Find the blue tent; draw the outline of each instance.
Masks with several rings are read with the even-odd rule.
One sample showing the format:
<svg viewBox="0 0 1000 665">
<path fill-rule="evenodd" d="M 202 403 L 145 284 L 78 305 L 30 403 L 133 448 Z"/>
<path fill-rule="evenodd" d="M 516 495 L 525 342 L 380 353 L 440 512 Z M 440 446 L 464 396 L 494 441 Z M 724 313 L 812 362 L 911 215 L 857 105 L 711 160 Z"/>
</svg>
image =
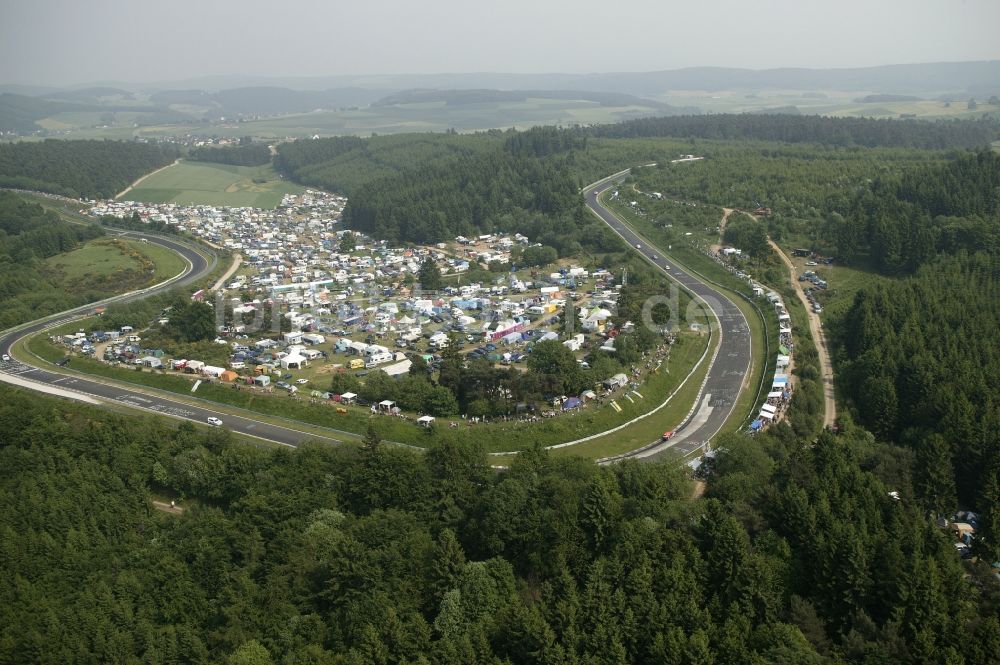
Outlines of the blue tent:
<svg viewBox="0 0 1000 665">
<path fill-rule="evenodd" d="M 561 409 L 566 410 L 577 408 L 582 404 L 580 399 L 576 397 L 568 398 L 563 404 Z"/>
<path fill-rule="evenodd" d="M 751 423 L 750 427 L 750 431 L 756 431 L 760 430 L 763 425 L 763 421 L 758 418 Z"/>
</svg>

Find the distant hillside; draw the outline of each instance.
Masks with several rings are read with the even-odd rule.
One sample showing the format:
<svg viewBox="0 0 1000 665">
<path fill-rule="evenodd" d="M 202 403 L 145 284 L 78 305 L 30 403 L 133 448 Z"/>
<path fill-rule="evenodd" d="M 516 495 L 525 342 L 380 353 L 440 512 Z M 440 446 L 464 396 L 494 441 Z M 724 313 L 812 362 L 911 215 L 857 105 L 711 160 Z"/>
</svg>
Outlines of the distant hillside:
<svg viewBox="0 0 1000 665">
<path fill-rule="evenodd" d="M 40 127 L 34 122 L 59 112 L 81 110 L 86 110 L 90 108 L 79 104 L 73 104 L 51 101 L 28 96 L 11 93 L 1 93 L 0 98 L 0 132 L 17 132 L 21 133 L 37 131 Z"/>
<path fill-rule="evenodd" d="M 922 97 L 907 95 L 885 94 L 873 94 L 858 98 L 857 97 L 854 101 L 858 103 L 877 103 L 896 102 L 921 101 Z"/>
<path fill-rule="evenodd" d="M 704 67 L 648 72 L 627 72 L 592 74 L 523 74 L 493 73 L 301 77 L 212 76 L 159 86 L 161 90 L 169 87 L 213 90 L 251 86 L 276 86 L 307 90 L 342 88 L 389 91 L 416 89 L 582 90 L 630 94 L 641 97 L 660 94 L 669 90 L 789 89 L 803 91 L 835 90 L 840 91 L 869 91 L 890 94 L 909 94 L 959 92 L 986 97 L 1000 93 L 1000 60 L 988 61 L 908 64 L 858 68 L 830 69 L 785 68 L 758 70 L 716 67 Z"/>
<path fill-rule="evenodd" d="M 164 105 L 175 104 L 184 104 L 213 107 L 218 115 L 271 115 L 287 113 L 302 113 L 320 109 L 333 109 L 357 106 L 365 106 L 382 96 L 385 92 L 367 90 L 360 88 L 345 88 L 317 91 L 295 90 L 283 87 L 262 86 L 225 89 L 214 93 L 200 90 L 168 90 L 155 93 L 150 98 L 155 103 Z"/>
<path fill-rule="evenodd" d="M 665 111 L 675 108 L 655 100 L 645 99 L 622 93 L 595 92 L 572 90 L 508 90 L 486 89 L 459 89 L 457 90 L 406 90 L 386 96 L 372 103 L 372 106 L 385 106 L 403 104 L 435 102 L 444 102 L 449 105 L 497 103 L 504 102 L 522 102 L 529 98 L 590 101 L 606 106 L 643 106 Z"/>
<path fill-rule="evenodd" d="M 801 111 L 797 106 L 789 105 L 790 106 L 785 106 L 761 109 L 750 112 L 756 115 L 801 115 Z"/>
<path fill-rule="evenodd" d="M 91 87 L 75 90 L 62 91 L 40 95 L 49 99 L 61 100 L 85 103 L 100 103 L 101 98 L 118 97 L 126 100 L 130 100 L 134 99 L 134 93 L 123 89 L 111 87 Z"/>
</svg>

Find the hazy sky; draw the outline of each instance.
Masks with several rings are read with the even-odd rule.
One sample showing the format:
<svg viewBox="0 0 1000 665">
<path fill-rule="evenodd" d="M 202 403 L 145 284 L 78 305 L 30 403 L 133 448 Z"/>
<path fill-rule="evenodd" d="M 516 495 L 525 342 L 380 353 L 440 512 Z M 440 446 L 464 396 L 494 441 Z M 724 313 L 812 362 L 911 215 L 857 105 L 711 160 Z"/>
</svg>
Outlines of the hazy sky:
<svg viewBox="0 0 1000 665">
<path fill-rule="evenodd" d="M 0 17 L 0 83 L 73 84 L 103 80 L 146 82 L 219 74 L 249 74 L 265 76 L 458 72 L 571 73 L 660 70 L 703 65 L 758 68 L 785 67 L 845 67 L 921 62 L 1000 59 L 1000 0 L 631 0 L 620 3 L 596 0 L 274 0 L 5 0 Z"/>
</svg>

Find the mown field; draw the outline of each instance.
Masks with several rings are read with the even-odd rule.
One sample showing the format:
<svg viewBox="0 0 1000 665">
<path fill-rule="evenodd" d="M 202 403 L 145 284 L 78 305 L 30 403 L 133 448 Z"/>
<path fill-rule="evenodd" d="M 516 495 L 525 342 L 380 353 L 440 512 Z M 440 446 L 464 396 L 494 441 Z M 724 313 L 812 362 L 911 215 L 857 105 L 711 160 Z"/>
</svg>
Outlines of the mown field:
<svg viewBox="0 0 1000 665">
<path fill-rule="evenodd" d="M 182 161 L 148 177 L 122 198 L 151 203 L 172 203 L 188 205 L 211 205 L 241 207 L 274 208 L 279 204 L 284 194 L 302 192 L 305 188 L 280 178 L 270 165 L 248 167 Z"/>
</svg>

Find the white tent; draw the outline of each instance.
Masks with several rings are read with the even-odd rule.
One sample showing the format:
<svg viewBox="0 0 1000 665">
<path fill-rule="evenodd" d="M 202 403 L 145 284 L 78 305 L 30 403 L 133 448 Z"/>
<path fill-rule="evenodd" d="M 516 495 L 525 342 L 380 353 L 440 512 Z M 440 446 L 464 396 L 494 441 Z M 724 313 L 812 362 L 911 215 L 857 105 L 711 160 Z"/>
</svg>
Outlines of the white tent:
<svg viewBox="0 0 1000 665">
<path fill-rule="evenodd" d="M 435 418 L 430 416 L 423 416 L 417 419 L 417 423 L 421 426 L 426 427 L 430 427 L 433 422 L 434 422 Z"/>
<path fill-rule="evenodd" d="M 350 392 L 346 392 L 341 395 L 341 401 L 344 403 L 349 404 L 353 402 L 357 398 L 357 394 Z"/>
<path fill-rule="evenodd" d="M 308 360 L 304 357 L 296 352 L 281 358 L 280 363 L 282 369 L 301 369 Z"/>
<path fill-rule="evenodd" d="M 760 418 L 768 420 L 772 420 L 774 418 L 774 414 L 769 413 L 762 410 L 759 415 Z"/>
<path fill-rule="evenodd" d="M 767 412 L 773 414 L 774 414 L 777 410 L 775 406 L 768 404 L 764 403 L 761 408 L 762 412 Z"/>
<path fill-rule="evenodd" d="M 395 402 L 390 400 L 383 400 L 378 405 L 381 410 L 389 411 L 395 406 Z"/>
<path fill-rule="evenodd" d="M 768 399 L 775 398 L 779 398 L 783 395 L 782 391 L 778 390 L 779 391 L 773 391 L 768 393 L 767 397 Z"/>
</svg>

